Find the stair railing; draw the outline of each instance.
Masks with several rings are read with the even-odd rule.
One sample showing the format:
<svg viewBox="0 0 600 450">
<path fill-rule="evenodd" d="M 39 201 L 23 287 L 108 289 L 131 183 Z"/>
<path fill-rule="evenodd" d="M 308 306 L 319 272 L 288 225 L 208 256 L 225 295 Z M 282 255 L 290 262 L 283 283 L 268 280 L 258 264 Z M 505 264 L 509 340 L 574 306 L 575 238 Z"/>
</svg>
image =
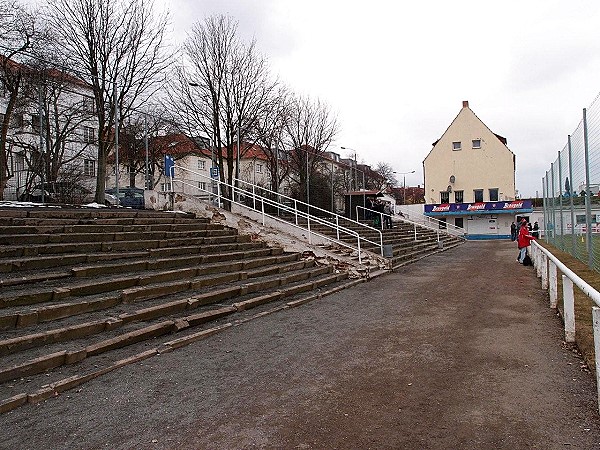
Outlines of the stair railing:
<svg viewBox="0 0 600 450">
<path fill-rule="evenodd" d="M 191 170 L 186 167 L 174 165 L 182 173 L 188 173 L 207 181 L 207 188 L 202 188 L 199 183 L 184 179 L 176 179 L 174 185 L 179 184 L 190 187 L 194 191 L 203 193 L 208 195 L 190 195 L 211 201 L 216 196 L 216 205 L 221 207 L 223 199 L 222 189 L 228 188 L 232 194 L 226 201 L 260 213 L 262 217 L 262 224 L 265 225 L 265 216 L 273 219 L 308 231 L 309 244 L 312 244 L 311 235 L 317 235 L 322 238 L 358 252 L 359 263 L 362 264 L 362 255 L 361 242 L 367 242 L 379 248 L 383 256 L 383 236 L 381 231 L 364 224 L 284 195 L 239 179 L 234 180 L 234 184 L 230 184 L 210 178 L 204 174 Z M 372 230 L 379 234 L 379 243 L 369 239 L 355 230 L 344 226 L 339 222 L 344 222 L 368 230 Z M 335 239 L 310 227 L 317 224 L 333 230 L 335 234 Z M 342 236 L 350 236 L 356 240 L 356 246 L 352 245 L 342 240 Z M 294 217 L 293 223 L 280 217 L 287 213 Z M 311 210 L 315 213 L 319 212 L 323 217 L 311 214 Z M 303 218 L 307 222 L 305 227 L 302 223 Z M 276 212 L 276 214 L 269 213 L 269 209 Z M 263 194 L 269 195 L 275 198 L 270 198 Z M 175 188 L 171 183 L 171 189 Z M 247 204 L 250 199 L 251 205 Z"/>
<path fill-rule="evenodd" d="M 269 197 L 277 199 L 276 203 L 279 205 L 288 205 L 294 212 L 295 224 L 299 226 L 298 217 L 298 212 L 304 209 L 313 221 L 317 217 L 326 223 L 319 222 L 335 230 L 337 240 L 341 240 L 339 230 L 348 229 L 352 229 L 349 227 L 358 227 L 358 229 L 365 231 L 361 234 L 359 231 L 359 244 L 361 240 L 372 245 L 379 248 L 379 252 L 383 257 L 383 235 L 381 231 L 368 225 L 352 219 L 293 198 L 285 195 L 240 179 L 235 179 L 234 182 L 241 189 L 247 192 L 252 192 L 252 195 L 258 195 L 269 199 Z M 378 242 L 368 238 L 365 234 L 376 232 L 379 238 Z M 307 225 L 310 226 L 310 220 Z M 346 225 L 345 228 L 342 223 Z"/>
<path fill-rule="evenodd" d="M 463 228 L 422 214 L 411 211 L 401 211 L 400 217 L 403 221 L 417 224 L 436 231 L 439 233 L 443 233 L 457 237 L 465 238 L 466 230 Z"/>
<path fill-rule="evenodd" d="M 423 228 L 430 229 L 436 232 L 436 240 L 439 245 L 440 239 L 440 230 L 435 228 L 431 227 L 408 220 L 401 215 L 401 221 L 408 223 L 413 225 L 413 229 L 414 241 L 418 241 L 418 226 L 422 226 Z M 376 211 L 366 208 L 360 206 L 356 206 L 356 217 L 359 218 L 359 209 L 364 210 L 365 217 L 367 216 L 367 212 L 374 214 L 378 214 L 380 218 L 380 223 L 383 229 L 383 223 L 384 217 L 390 217 L 392 220 L 392 215 Z"/>
</svg>

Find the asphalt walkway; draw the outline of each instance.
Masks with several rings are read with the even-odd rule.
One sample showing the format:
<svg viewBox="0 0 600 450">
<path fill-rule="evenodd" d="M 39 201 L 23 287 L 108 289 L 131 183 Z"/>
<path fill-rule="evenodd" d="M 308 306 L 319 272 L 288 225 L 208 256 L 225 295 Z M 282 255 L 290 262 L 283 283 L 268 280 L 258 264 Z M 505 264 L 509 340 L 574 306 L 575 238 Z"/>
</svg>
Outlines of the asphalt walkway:
<svg viewBox="0 0 600 450">
<path fill-rule="evenodd" d="M 413 264 L 398 271 L 297 308 L 277 312 L 228 329 L 201 342 L 113 372 L 39 405 L 26 405 L 0 417 L 0 447 L 10 449 L 70 448 L 153 449 L 229 449 L 252 448 L 296 449 L 530 449 L 600 449 L 600 420 L 594 376 L 581 367 L 581 358 L 563 342 L 561 322 L 549 305 L 532 268 L 517 264 L 514 242 L 470 242 Z"/>
</svg>

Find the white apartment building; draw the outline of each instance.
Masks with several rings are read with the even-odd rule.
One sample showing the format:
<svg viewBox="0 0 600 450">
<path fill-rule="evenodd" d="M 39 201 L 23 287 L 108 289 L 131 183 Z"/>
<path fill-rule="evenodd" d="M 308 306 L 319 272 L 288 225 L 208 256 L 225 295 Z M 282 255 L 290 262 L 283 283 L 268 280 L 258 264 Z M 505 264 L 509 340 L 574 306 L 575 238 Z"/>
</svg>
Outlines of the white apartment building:
<svg viewBox="0 0 600 450">
<path fill-rule="evenodd" d="M 40 186 L 40 155 L 48 169 L 43 181 L 76 184 L 81 191 L 94 192 L 97 164 L 97 131 L 98 127 L 94 112 L 94 102 L 92 90 L 82 81 L 55 70 L 44 71 L 43 75 L 25 67 L 20 67 L 24 74 L 18 105 L 11 114 L 6 142 L 7 158 L 9 177 L 4 194 L 4 200 L 19 200 Z M 0 122 L 4 121 L 9 99 L 9 93 L 0 89 Z"/>
</svg>

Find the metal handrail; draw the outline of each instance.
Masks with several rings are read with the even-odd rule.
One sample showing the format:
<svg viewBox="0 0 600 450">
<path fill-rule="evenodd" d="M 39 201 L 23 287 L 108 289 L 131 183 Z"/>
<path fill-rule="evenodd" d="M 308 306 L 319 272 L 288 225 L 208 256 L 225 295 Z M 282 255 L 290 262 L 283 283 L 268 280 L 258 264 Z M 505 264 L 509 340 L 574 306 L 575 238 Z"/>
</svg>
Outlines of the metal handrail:
<svg viewBox="0 0 600 450">
<path fill-rule="evenodd" d="M 418 224 L 431 229 L 440 231 L 443 233 L 458 237 L 464 237 L 466 234 L 466 230 L 453 224 L 448 223 L 419 213 L 403 211 L 400 209 L 402 220 Z M 435 225 L 431 225 L 432 222 Z M 414 220 L 415 218 L 419 220 Z"/>
<path fill-rule="evenodd" d="M 535 241 L 530 242 L 534 248 L 543 254 L 565 275 L 594 302 L 596 306 L 600 307 L 600 292 L 599 292 L 582 279 L 557 258 L 548 250 Z M 535 257 L 539 257 L 539 254 L 535 253 Z M 541 260 L 539 265 L 541 266 Z"/>
<path fill-rule="evenodd" d="M 398 219 L 404 222 L 413 225 L 413 229 L 414 241 L 418 241 L 418 231 L 417 226 L 430 230 L 436 233 L 436 239 L 439 245 L 440 239 L 440 230 L 432 227 L 409 220 L 402 216 Z M 381 215 L 381 221 L 383 220 L 383 216 L 387 216 L 392 218 L 392 216 L 384 213 L 376 212 L 378 211 L 368 210 Z M 367 209 L 359 206 L 357 206 L 357 217 L 358 215 L 358 208 Z"/>
<path fill-rule="evenodd" d="M 251 192 L 225 182 L 215 180 L 201 173 L 196 172 L 185 167 L 176 165 L 175 167 L 180 170 L 191 173 L 200 177 L 211 181 L 211 190 L 204 189 L 197 185 L 195 185 L 180 179 L 177 182 L 209 195 L 209 199 L 213 196 L 217 196 L 217 200 L 219 207 L 221 204 L 221 185 L 231 189 L 232 194 L 232 198 L 226 200 L 232 203 L 255 211 L 260 211 L 262 215 L 262 224 L 265 225 L 265 216 L 300 229 L 307 230 L 309 242 L 312 244 L 311 236 L 314 234 L 322 238 L 358 252 L 359 264 L 362 264 L 362 259 L 361 240 L 371 242 L 363 237 L 356 231 L 340 225 L 338 220 L 335 224 L 329 221 L 298 209 L 297 204 L 293 208 L 285 204 L 273 200 L 256 193 L 256 188 Z M 265 205 L 274 207 L 279 211 L 288 212 L 294 214 L 295 218 L 295 223 L 291 223 L 265 211 Z M 336 230 L 337 239 L 311 229 L 311 222 L 320 224 Z M 339 235 L 349 235 L 356 239 L 356 246 L 351 245 L 341 240 Z M 238 199 L 245 196 L 252 196 L 253 208 Z M 299 224 L 298 218 L 304 218 L 307 222 L 306 228 Z M 216 182 L 217 189 L 216 195 L 212 187 L 212 182 Z M 260 208 L 257 208 L 257 203 Z M 307 205 L 314 208 L 312 205 Z"/>
<path fill-rule="evenodd" d="M 376 242 L 360 234 L 360 239 L 379 248 L 379 253 L 383 256 L 384 252 L 383 245 L 383 235 L 380 230 L 363 223 L 344 216 L 339 215 L 333 212 L 301 201 L 277 192 L 271 190 L 267 188 L 261 187 L 240 179 L 234 179 L 234 185 L 236 181 L 240 185 L 248 185 L 254 195 L 257 188 L 280 199 L 288 200 L 294 204 L 294 210 L 298 211 L 299 210 L 298 206 L 305 206 L 309 215 L 311 210 L 313 210 L 322 213 L 338 226 L 341 226 L 339 222 L 346 222 L 350 225 L 361 227 L 366 232 L 377 232 L 379 235 L 379 242 Z M 296 218 L 296 225 L 298 225 L 297 216 Z M 278 203 L 284 205 L 284 204 L 279 201 Z"/>
<path fill-rule="evenodd" d="M 600 293 L 571 270 L 548 250 L 536 241 L 532 241 L 531 246 L 534 265 L 537 271 L 537 276 L 541 278 L 543 290 L 548 288 L 551 308 L 557 308 L 558 302 L 558 277 L 557 270 L 562 271 L 562 284 L 565 338 L 565 342 L 576 342 L 576 334 L 575 307 L 573 286 L 575 285 L 593 301 L 592 312 L 593 331 L 595 352 L 595 366 L 600 368 Z M 598 406 L 600 412 L 600 370 L 596 370 L 596 378 Z"/>
<path fill-rule="evenodd" d="M 380 217 L 380 223 L 381 229 L 384 229 L 383 225 L 384 221 L 383 222 L 384 217 L 388 217 L 392 220 L 392 216 L 391 214 L 387 214 L 383 212 L 378 211 L 358 205 L 356 207 L 356 220 L 359 221 L 359 209 L 361 209 L 367 212 L 374 214 L 378 214 Z M 366 213 L 364 215 L 366 218 Z"/>
</svg>

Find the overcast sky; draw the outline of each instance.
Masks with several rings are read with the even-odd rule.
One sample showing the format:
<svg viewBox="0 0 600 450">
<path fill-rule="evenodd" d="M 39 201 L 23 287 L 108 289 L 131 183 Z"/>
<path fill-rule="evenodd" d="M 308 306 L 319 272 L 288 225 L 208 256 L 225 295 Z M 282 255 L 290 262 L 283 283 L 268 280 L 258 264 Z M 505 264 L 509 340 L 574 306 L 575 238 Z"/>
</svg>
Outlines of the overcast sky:
<svg viewBox="0 0 600 450">
<path fill-rule="evenodd" d="M 226 14 L 238 21 L 240 37 L 246 40 L 256 38 L 259 51 L 267 57 L 274 74 L 294 91 L 326 102 L 338 118 L 341 131 L 331 149 L 346 157 L 352 153 L 340 146 L 356 149 L 358 161 L 374 166 L 381 161 L 391 164 L 402 184 L 402 172 L 417 171 L 406 177 L 407 185 L 423 184 L 422 161 L 462 108 L 462 100 L 468 100 L 472 110 L 493 132 L 507 138 L 509 147 L 516 155 L 516 187 L 524 198 L 541 194 L 541 179 L 581 119 L 583 108 L 590 105 L 600 90 L 600 1 L 506 0 L 501 2 L 454 0 L 432 0 L 424 2 L 328 0 L 155 0 L 160 9 L 164 3 L 171 12 L 174 41 L 181 42 L 194 24 L 209 15 Z"/>
</svg>

